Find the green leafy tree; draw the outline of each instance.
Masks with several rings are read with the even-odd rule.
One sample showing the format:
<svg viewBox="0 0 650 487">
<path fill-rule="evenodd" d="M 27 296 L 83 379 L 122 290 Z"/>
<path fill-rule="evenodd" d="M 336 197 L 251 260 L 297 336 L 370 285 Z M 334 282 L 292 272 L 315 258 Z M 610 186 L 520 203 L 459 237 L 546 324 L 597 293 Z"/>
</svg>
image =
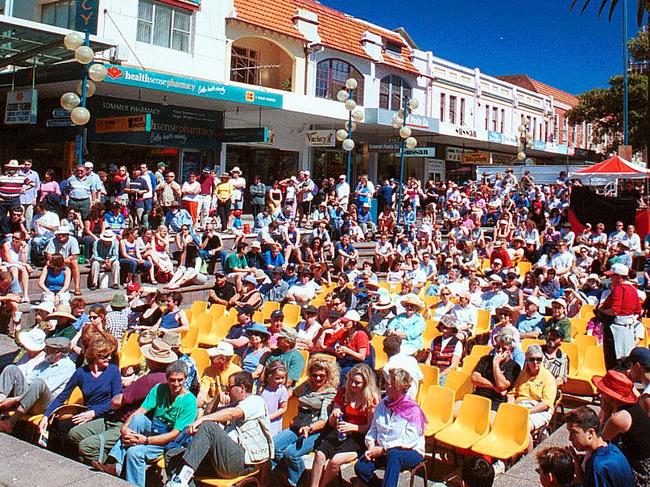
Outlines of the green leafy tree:
<svg viewBox="0 0 650 487">
<path fill-rule="evenodd" d="M 584 122 L 592 124 L 593 133 L 596 140 L 602 140 L 602 136 L 609 135 L 610 145 L 607 150 L 616 150 L 619 144 L 623 144 L 623 103 L 624 83 L 622 74 L 609 79 L 609 88 L 596 88 L 578 96 L 579 104 L 568 112 L 569 123 L 575 124 Z M 629 142 L 635 150 L 643 150 L 649 146 L 650 132 L 650 119 L 648 115 L 648 75 L 632 74 L 629 77 Z"/>
<path fill-rule="evenodd" d="M 639 26 L 643 25 L 644 18 L 647 13 L 650 13 L 650 0 L 638 0 L 637 9 L 637 21 Z M 608 17 L 611 21 L 614 12 L 621 0 L 601 0 L 598 12 L 598 16 L 600 16 L 609 3 L 609 10 Z M 591 2 L 591 0 L 583 0 L 583 5 L 581 10 L 581 14 L 587 9 Z M 571 7 L 571 11 L 580 0 L 572 0 Z"/>
</svg>

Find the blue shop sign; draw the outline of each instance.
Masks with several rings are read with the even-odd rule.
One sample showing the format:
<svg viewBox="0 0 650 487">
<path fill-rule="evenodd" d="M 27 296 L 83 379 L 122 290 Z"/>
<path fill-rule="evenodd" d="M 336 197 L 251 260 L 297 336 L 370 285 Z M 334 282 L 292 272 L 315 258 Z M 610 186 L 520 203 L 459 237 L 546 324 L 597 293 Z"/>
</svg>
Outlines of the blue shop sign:
<svg viewBox="0 0 650 487">
<path fill-rule="evenodd" d="M 503 143 L 503 134 L 499 132 L 492 131 L 488 131 L 488 140 L 489 142 L 498 143 Z"/>
<path fill-rule="evenodd" d="M 397 112 L 380 108 L 365 108 L 365 114 L 364 123 L 372 123 L 382 125 L 391 125 L 393 116 Z M 412 113 L 408 115 L 407 124 L 410 127 L 421 129 L 433 132 L 438 132 L 439 128 L 439 123 L 438 119 L 417 115 Z"/>
<path fill-rule="evenodd" d="M 223 101 L 227 101 L 249 105 L 281 109 L 283 105 L 283 96 L 279 94 L 203 80 L 178 76 L 150 71 L 145 71 L 129 67 L 106 64 L 108 75 L 104 82 L 128 86 L 163 91 Z"/>
<path fill-rule="evenodd" d="M 87 32 L 96 36 L 97 31 L 99 12 L 99 0 L 77 0 L 76 4 L 75 19 L 75 30 L 81 32 Z"/>
<path fill-rule="evenodd" d="M 546 145 L 544 141 L 538 140 L 534 140 L 533 143 L 533 149 L 538 150 L 546 150 Z"/>
</svg>

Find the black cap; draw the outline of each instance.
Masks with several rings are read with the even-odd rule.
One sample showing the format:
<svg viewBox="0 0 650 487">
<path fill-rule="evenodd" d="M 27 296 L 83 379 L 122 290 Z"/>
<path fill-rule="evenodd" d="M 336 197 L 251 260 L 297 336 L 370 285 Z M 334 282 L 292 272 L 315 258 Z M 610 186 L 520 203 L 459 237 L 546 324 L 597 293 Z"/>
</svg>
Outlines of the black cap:
<svg viewBox="0 0 650 487">
<path fill-rule="evenodd" d="M 273 319 L 280 318 L 284 318 L 284 314 L 282 310 L 277 310 L 273 311 L 270 318 Z"/>
<path fill-rule="evenodd" d="M 237 312 L 240 313 L 247 314 L 252 316 L 255 312 L 254 308 L 250 305 L 244 305 L 236 308 Z"/>
<path fill-rule="evenodd" d="M 566 338 L 565 337 L 565 334 L 563 329 L 559 327 L 552 327 L 548 330 L 547 335 L 548 336 L 549 336 L 553 333 L 555 334 L 562 339 Z"/>
</svg>

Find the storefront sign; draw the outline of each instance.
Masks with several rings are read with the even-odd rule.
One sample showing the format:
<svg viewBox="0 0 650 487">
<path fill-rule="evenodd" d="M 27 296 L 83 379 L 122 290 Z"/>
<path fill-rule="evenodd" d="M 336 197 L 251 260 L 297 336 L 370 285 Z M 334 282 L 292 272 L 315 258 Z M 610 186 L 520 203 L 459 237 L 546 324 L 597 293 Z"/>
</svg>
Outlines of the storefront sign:
<svg viewBox="0 0 650 487">
<path fill-rule="evenodd" d="M 458 162 L 458 163 L 462 162 L 462 157 L 464 150 L 460 148 L 451 147 L 447 147 L 446 151 L 446 155 L 445 159 L 448 161 L 453 162 Z"/>
<path fill-rule="evenodd" d="M 145 71 L 129 67 L 106 64 L 108 72 L 105 82 L 110 83 L 175 93 L 243 104 L 274 108 L 283 108 L 283 98 L 281 94 L 272 93 L 214 82 L 149 71 Z"/>
<path fill-rule="evenodd" d="M 96 123 L 90 123 L 88 127 L 88 141 L 93 142 L 115 143 L 139 145 L 155 147 L 173 147 L 187 149 L 212 150 L 220 150 L 221 145 L 223 118 L 222 112 L 183 107 L 100 96 L 96 95 L 89 99 L 89 110 L 93 113 L 97 113 L 110 117 L 126 117 L 138 115 L 149 114 L 151 119 L 151 132 L 131 132 L 101 133 L 96 130 Z"/>
<path fill-rule="evenodd" d="M 478 140 L 488 140 L 488 131 L 478 130 L 470 128 L 458 126 L 450 123 L 442 123 L 442 121 L 439 125 L 439 131 L 441 134 L 453 136 L 473 139 Z"/>
<path fill-rule="evenodd" d="M 28 90 L 23 90 L 11 91 L 7 93 L 5 113 L 5 119 L 4 123 L 7 125 L 20 124 L 35 124 L 37 121 L 38 91 L 30 89 Z"/>
<path fill-rule="evenodd" d="M 534 150 L 545 150 L 546 148 L 546 144 L 544 141 L 538 140 L 534 140 L 532 145 Z"/>
<path fill-rule="evenodd" d="M 518 140 L 517 136 L 514 135 L 502 134 L 502 142 L 503 144 L 517 146 L 518 144 Z"/>
<path fill-rule="evenodd" d="M 471 152 L 465 152 L 462 156 L 462 163 L 467 164 L 490 164 L 490 153 L 481 151 L 473 151 Z"/>
<path fill-rule="evenodd" d="M 430 158 L 426 160 L 426 174 L 433 173 L 444 173 L 445 160 Z"/>
<path fill-rule="evenodd" d="M 99 0 L 77 0 L 76 5 L 75 30 L 81 32 L 87 32 L 95 35 L 97 34 L 97 30 L 99 11 Z"/>
<path fill-rule="evenodd" d="M 364 123 L 372 123 L 389 126 L 392 124 L 392 119 L 396 112 L 390 110 L 379 108 L 366 108 L 365 111 Z M 407 126 L 433 132 L 437 132 L 439 123 L 437 119 L 426 117 L 414 114 L 410 114 L 406 121 Z"/>
<path fill-rule="evenodd" d="M 374 144 L 370 143 L 368 147 L 369 152 L 391 152 L 396 151 L 400 149 L 400 143 L 378 143 Z"/>
<path fill-rule="evenodd" d="M 405 157 L 410 157 L 425 158 L 436 157 L 436 147 L 423 147 L 425 148 L 406 149 L 404 153 Z M 400 157 L 401 153 L 399 152 L 394 154 L 395 157 Z"/>
<path fill-rule="evenodd" d="M 502 143 L 503 141 L 503 136 L 500 132 L 488 131 L 488 141 L 491 142 L 498 143 Z"/>
<path fill-rule="evenodd" d="M 47 128 L 56 127 L 65 127 L 74 126 L 70 117 L 70 112 L 62 108 L 54 108 L 51 113 L 53 118 L 50 119 L 46 119 L 45 124 Z"/>
<path fill-rule="evenodd" d="M 268 142 L 268 136 L 269 132 L 267 127 L 256 127 L 254 128 L 237 128 L 223 129 L 216 132 L 215 137 L 223 143 L 245 143 L 249 142 L 264 143 Z"/>
<path fill-rule="evenodd" d="M 336 145 L 335 130 L 311 130 L 304 133 L 307 145 L 313 147 L 333 147 Z"/>
<path fill-rule="evenodd" d="M 151 132 L 151 114 L 145 114 L 143 115 L 112 117 L 98 118 L 96 121 L 95 129 L 97 133 L 133 132 Z"/>
<path fill-rule="evenodd" d="M 491 155 L 492 160 L 491 163 L 495 165 L 511 165 L 516 158 L 516 155 L 512 154 L 508 154 L 494 153 L 494 151 Z"/>
</svg>

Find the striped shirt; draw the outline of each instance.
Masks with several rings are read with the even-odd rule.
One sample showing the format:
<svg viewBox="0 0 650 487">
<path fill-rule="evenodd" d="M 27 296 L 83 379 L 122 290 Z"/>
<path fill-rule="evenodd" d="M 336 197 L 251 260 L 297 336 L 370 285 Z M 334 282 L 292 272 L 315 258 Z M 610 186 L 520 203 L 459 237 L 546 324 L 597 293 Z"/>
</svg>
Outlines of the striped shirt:
<svg viewBox="0 0 650 487">
<path fill-rule="evenodd" d="M 76 175 L 74 175 L 67 179 L 69 186 L 69 194 L 70 198 L 77 200 L 82 200 L 91 198 L 92 188 L 92 182 L 89 178 L 85 177 L 83 179 L 79 179 Z"/>
<path fill-rule="evenodd" d="M 7 200 L 10 200 L 21 195 L 23 185 L 30 184 L 30 180 L 23 175 L 14 174 L 16 175 L 7 175 L 0 175 L 0 198 Z"/>
</svg>

